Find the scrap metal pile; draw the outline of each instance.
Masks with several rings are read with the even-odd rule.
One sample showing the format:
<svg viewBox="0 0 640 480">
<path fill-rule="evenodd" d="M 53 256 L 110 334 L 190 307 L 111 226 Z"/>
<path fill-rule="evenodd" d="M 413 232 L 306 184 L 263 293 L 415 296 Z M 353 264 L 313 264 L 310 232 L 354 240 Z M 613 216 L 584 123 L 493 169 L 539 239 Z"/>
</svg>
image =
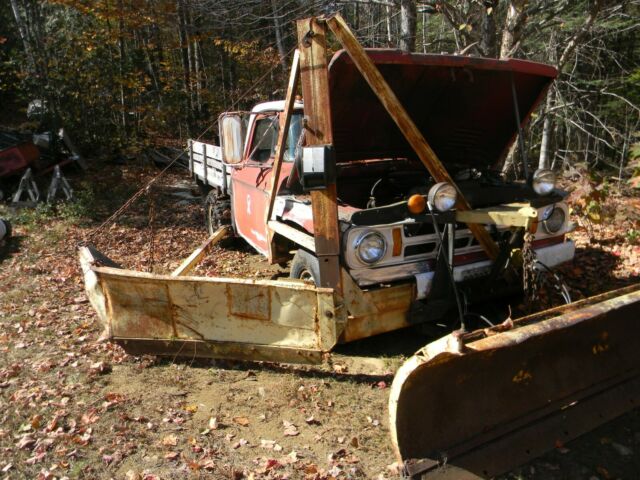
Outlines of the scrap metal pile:
<svg viewBox="0 0 640 480">
<path fill-rule="evenodd" d="M 62 171 L 62 167 L 76 163 L 82 170 L 86 169 L 86 163 L 64 128 L 47 128 L 41 127 L 35 132 L 20 132 L 8 130 L 0 130 L 0 201 L 9 201 L 15 205 L 33 205 L 42 199 L 50 203 L 61 197 L 66 200 L 70 200 L 74 194 Z M 34 101 L 29 105 L 28 116 L 42 116 L 42 102 Z M 41 193 L 41 187 L 46 188 L 46 193 Z"/>
</svg>

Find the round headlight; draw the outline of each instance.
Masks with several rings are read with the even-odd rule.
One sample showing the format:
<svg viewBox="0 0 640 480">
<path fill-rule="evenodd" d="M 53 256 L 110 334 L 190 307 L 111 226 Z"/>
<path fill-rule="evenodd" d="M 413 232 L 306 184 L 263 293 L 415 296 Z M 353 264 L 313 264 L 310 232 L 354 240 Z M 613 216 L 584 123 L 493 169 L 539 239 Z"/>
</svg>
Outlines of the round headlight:
<svg viewBox="0 0 640 480">
<path fill-rule="evenodd" d="M 429 203 L 435 207 L 438 211 L 443 212 L 450 210 L 454 207 L 457 199 L 457 192 L 454 186 L 445 182 L 435 184 L 429 191 L 428 196 Z"/>
<path fill-rule="evenodd" d="M 370 264 L 374 264 L 383 258 L 386 252 L 387 245 L 384 237 L 379 232 L 368 232 L 359 237 L 355 245 L 358 258 L 365 263 Z"/>
<path fill-rule="evenodd" d="M 554 190 L 555 186 L 555 175 L 552 170 L 546 169 L 539 169 L 535 171 L 532 180 L 532 186 L 534 190 L 537 194 L 542 196 L 550 194 Z"/>
<path fill-rule="evenodd" d="M 555 207 L 546 220 L 543 223 L 544 228 L 548 233 L 553 234 L 557 233 L 561 230 L 564 225 L 566 216 L 564 210 L 561 208 Z"/>
</svg>

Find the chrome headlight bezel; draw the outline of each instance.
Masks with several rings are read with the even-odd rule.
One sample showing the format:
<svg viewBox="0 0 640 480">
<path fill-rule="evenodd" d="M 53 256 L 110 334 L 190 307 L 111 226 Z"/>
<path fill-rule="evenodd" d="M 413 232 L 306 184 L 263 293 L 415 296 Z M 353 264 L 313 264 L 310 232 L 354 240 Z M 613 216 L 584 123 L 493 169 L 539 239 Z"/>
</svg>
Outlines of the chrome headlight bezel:
<svg viewBox="0 0 640 480">
<path fill-rule="evenodd" d="M 546 221 L 551 215 L 556 208 L 557 208 L 555 204 L 551 204 L 546 206 L 542 209 L 540 213 L 539 220 L 541 222 Z"/>
<path fill-rule="evenodd" d="M 556 184 L 556 178 L 555 174 L 552 170 L 548 169 L 539 169 L 534 172 L 532 179 L 531 185 L 536 194 L 542 196 L 546 196 L 550 194 L 554 191 Z"/>
<path fill-rule="evenodd" d="M 368 230 L 359 235 L 356 239 L 353 244 L 357 259 L 365 265 L 371 266 L 381 261 L 386 256 L 388 245 L 385 236 L 380 232 L 373 230 Z M 380 253 L 377 257 L 368 259 L 363 256 L 362 252 L 362 248 L 364 248 L 364 241 L 370 237 L 375 237 L 381 241 Z"/>
<path fill-rule="evenodd" d="M 565 225 L 566 221 L 566 213 L 564 209 L 559 207 L 560 206 L 556 206 L 553 210 L 549 215 L 542 223 L 544 229 L 548 234 L 553 235 L 560 233 L 563 229 Z"/>
<path fill-rule="evenodd" d="M 454 209 L 457 199 L 457 191 L 452 184 L 445 182 L 441 182 L 434 185 L 429 189 L 428 196 L 428 201 L 437 211 L 444 212 Z"/>
</svg>

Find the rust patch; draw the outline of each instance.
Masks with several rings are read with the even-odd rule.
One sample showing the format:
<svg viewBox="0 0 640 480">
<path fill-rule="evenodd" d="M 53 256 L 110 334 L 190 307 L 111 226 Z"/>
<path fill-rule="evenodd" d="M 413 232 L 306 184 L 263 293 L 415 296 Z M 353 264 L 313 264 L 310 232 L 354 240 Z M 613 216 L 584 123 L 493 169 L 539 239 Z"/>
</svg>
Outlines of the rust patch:
<svg viewBox="0 0 640 480">
<path fill-rule="evenodd" d="M 256 285 L 234 285 L 233 289 L 228 286 L 226 287 L 228 310 L 230 315 L 242 318 L 267 322 L 271 320 L 271 294 L 270 290 Z"/>
</svg>

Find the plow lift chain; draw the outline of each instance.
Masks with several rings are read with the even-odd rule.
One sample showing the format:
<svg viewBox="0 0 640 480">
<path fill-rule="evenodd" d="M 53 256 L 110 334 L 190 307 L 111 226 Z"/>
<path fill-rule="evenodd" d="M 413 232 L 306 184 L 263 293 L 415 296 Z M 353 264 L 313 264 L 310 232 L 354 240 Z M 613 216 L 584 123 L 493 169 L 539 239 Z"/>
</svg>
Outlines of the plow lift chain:
<svg viewBox="0 0 640 480">
<path fill-rule="evenodd" d="M 533 311 L 534 304 L 539 303 L 535 308 L 540 308 L 539 301 L 544 300 L 548 303 L 547 307 L 555 306 L 554 300 L 562 300 L 566 305 L 572 302 L 570 293 L 567 285 L 558 273 L 554 271 L 538 260 L 536 253 L 532 246 L 534 235 L 528 231 L 524 236 L 524 241 L 522 249 L 522 272 L 524 293 L 525 295 L 524 304 L 528 311 Z M 556 295 L 560 298 L 550 298 L 551 293 Z"/>
<path fill-rule="evenodd" d="M 524 243 L 522 249 L 522 268 L 523 286 L 525 294 L 525 304 L 529 310 L 532 305 L 538 296 L 537 291 L 538 283 L 536 280 L 536 255 L 532 245 L 534 236 L 530 232 L 526 232 L 524 238 Z"/>
</svg>

